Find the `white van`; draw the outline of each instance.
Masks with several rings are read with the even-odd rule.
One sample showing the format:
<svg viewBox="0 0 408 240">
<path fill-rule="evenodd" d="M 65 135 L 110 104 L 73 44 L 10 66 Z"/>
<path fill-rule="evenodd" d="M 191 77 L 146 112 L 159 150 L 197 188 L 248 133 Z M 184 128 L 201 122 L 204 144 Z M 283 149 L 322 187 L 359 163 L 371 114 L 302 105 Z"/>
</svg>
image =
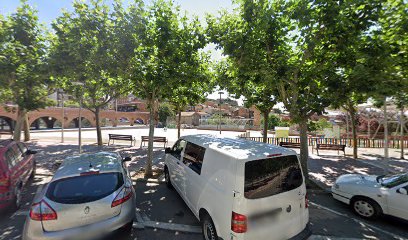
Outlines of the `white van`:
<svg viewBox="0 0 408 240">
<path fill-rule="evenodd" d="M 236 240 L 251 239 L 258 240 L 305 239 L 311 235 L 308 226 L 309 219 L 308 204 L 305 184 L 299 161 L 295 152 L 284 148 L 267 144 L 240 139 L 220 138 L 208 135 L 193 135 L 180 138 L 173 147 L 166 149 L 165 169 L 165 178 L 168 186 L 175 188 L 201 223 L 205 240 Z"/>
</svg>

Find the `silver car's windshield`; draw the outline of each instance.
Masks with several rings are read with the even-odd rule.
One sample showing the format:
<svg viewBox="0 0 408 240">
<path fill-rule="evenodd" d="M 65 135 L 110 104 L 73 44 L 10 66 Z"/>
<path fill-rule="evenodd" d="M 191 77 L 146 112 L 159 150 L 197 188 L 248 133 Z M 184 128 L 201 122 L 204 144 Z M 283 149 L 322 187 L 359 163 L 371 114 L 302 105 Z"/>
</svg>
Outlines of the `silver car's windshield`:
<svg viewBox="0 0 408 240">
<path fill-rule="evenodd" d="M 384 186 L 388 188 L 391 188 L 407 182 L 408 182 L 408 174 L 398 174 L 396 175 L 384 176 L 380 178 L 380 179 L 382 186 Z"/>
</svg>

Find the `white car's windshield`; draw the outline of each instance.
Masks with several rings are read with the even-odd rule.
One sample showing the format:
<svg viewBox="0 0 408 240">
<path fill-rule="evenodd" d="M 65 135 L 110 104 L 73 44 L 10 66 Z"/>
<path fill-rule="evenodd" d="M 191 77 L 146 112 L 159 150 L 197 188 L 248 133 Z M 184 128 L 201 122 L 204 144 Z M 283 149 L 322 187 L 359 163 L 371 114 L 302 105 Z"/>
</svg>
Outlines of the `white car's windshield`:
<svg viewBox="0 0 408 240">
<path fill-rule="evenodd" d="M 384 176 L 379 177 L 379 179 L 382 185 L 388 188 L 391 188 L 407 182 L 408 182 L 408 174 L 400 174 L 396 175 Z"/>
</svg>

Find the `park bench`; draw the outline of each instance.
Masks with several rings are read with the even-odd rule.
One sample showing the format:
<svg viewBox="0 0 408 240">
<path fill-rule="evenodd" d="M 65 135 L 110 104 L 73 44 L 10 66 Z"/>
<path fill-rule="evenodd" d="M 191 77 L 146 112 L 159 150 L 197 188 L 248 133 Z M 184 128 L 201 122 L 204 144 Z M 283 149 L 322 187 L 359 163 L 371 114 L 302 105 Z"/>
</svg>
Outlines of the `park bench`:
<svg viewBox="0 0 408 240">
<path fill-rule="evenodd" d="M 300 148 L 300 143 L 286 142 L 281 142 L 280 141 L 279 146 L 287 148 Z"/>
<path fill-rule="evenodd" d="M 129 141 L 131 142 L 131 146 L 135 146 L 134 145 L 136 142 L 135 138 L 131 135 L 125 135 L 113 134 L 109 134 L 109 138 L 108 145 L 109 146 L 112 139 L 113 143 L 113 145 L 115 140 L 124 141 Z"/>
<path fill-rule="evenodd" d="M 339 155 L 339 151 L 343 151 L 345 157 L 345 149 L 346 145 L 340 144 L 318 144 L 316 145 L 317 155 L 319 155 L 319 150 L 337 150 Z"/>
<path fill-rule="evenodd" d="M 164 147 L 165 149 L 167 142 L 168 144 L 168 139 L 167 141 L 166 137 L 158 137 L 154 136 L 153 138 L 153 142 L 164 143 Z M 149 141 L 149 136 L 142 136 L 141 139 L 141 143 L 140 147 L 142 147 L 142 144 L 144 148 L 145 144 L 144 143 Z"/>
</svg>

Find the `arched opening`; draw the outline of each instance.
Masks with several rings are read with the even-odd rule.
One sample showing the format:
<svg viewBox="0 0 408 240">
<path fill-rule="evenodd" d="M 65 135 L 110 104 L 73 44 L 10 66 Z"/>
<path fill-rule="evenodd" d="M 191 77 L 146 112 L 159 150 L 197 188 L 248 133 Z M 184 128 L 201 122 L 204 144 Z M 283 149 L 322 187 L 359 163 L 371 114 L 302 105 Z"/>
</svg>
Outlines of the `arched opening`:
<svg viewBox="0 0 408 240">
<path fill-rule="evenodd" d="M 114 123 L 111 119 L 107 118 L 101 118 L 100 123 L 101 127 L 111 127 L 115 124 Z"/>
<path fill-rule="evenodd" d="M 61 127 L 61 124 L 56 118 L 52 117 L 41 117 L 35 120 L 34 120 L 30 126 L 30 129 L 35 130 L 48 129 L 52 129 L 55 127 L 57 127 L 56 123 L 59 122 L 59 127 Z"/>
<path fill-rule="evenodd" d="M 92 126 L 91 122 L 87 119 L 83 117 L 80 119 L 82 119 L 81 123 L 81 127 L 85 128 L 89 128 L 92 127 Z M 70 122 L 68 129 L 69 128 L 79 128 L 79 117 L 75 118 Z"/>
<path fill-rule="evenodd" d="M 143 119 L 139 118 L 137 118 L 134 122 L 134 123 L 139 125 L 143 125 L 144 123 Z"/>
<path fill-rule="evenodd" d="M 2 116 L 0 116 L 0 131 L 8 131 L 6 132 L 12 131 L 14 130 L 15 122 L 14 120 L 8 117 Z"/>
<path fill-rule="evenodd" d="M 131 123 L 130 124 L 130 119 L 129 119 L 125 117 L 120 117 L 118 121 L 118 125 L 130 125 Z"/>
</svg>

